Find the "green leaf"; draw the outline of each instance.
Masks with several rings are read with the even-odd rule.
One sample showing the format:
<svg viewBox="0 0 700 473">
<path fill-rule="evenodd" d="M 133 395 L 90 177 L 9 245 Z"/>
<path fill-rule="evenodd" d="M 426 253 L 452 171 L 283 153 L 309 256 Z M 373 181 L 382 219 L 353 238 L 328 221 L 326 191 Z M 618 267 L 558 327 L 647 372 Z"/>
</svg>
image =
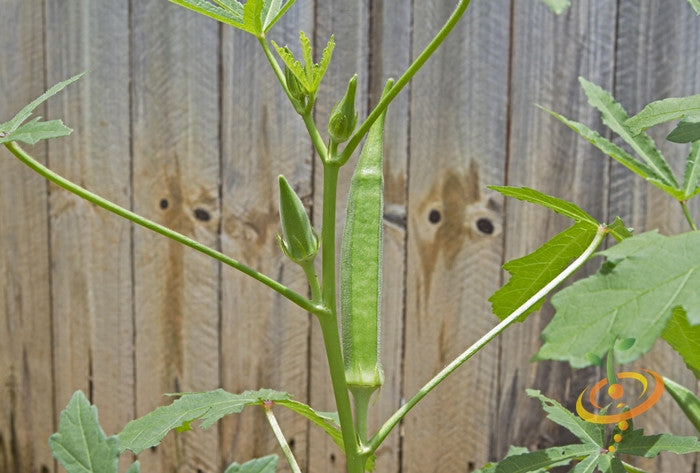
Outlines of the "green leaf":
<svg viewBox="0 0 700 473">
<path fill-rule="evenodd" d="M 127 473 L 140 473 L 140 465 L 138 461 L 135 461 L 128 469 L 126 472 Z"/>
<path fill-rule="evenodd" d="M 584 443 L 596 446 L 600 449 L 604 444 L 604 434 L 605 432 L 603 424 L 596 424 L 585 421 L 568 410 L 556 401 L 549 398 L 541 394 L 539 390 L 528 389 L 526 392 L 529 397 L 539 399 L 543 408 L 548 414 L 547 418 L 568 430 Z"/>
<path fill-rule="evenodd" d="M 691 149 L 686 161 L 684 176 L 683 192 L 684 196 L 683 200 L 687 200 L 700 192 L 700 187 L 698 184 L 700 180 L 700 139 L 691 145 Z"/>
<path fill-rule="evenodd" d="M 674 98 L 669 98 L 652 102 L 648 104 L 638 113 L 625 121 L 625 125 L 633 135 L 639 134 L 648 128 L 666 122 L 678 120 L 689 117 L 700 118 L 700 94 L 694 96 Z"/>
<path fill-rule="evenodd" d="M 577 222 L 586 222 L 595 229 L 599 226 L 598 222 L 581 208 L 572 203 L 566 201 L 562 199 L 550 196 L 536 190 L 526 187 L 496 186 L 486 186 L 490 189 L 497 191 L 505 196 L 514 197 L 521 200 L 537 204 L 548 208 Z"/>
<path fill-rule="evenodd" d="M 538 107 L 547 112 L 565 124 L 604 153 L 624 166 L 636 174 L 668 193 L 675 196 L 677 189 L 664 183 L 655 176 L 655 172 L 648 166 L 635 158 L 618 146 L 583 124 L 569 119 L 546 108 L 539 106 Z"/>
<path fill-rule="evenodd" d="M 561 14 L 565 12 L 570 6 L 570 0 L 542 0 L 544 4 L 546 4 L 553 12 L 557 14 Z"/>
<path fill-rule="evenodd" d="M 696 437 L 688 436 L 683 437 L 670 434 L 661 434 L 644 436 L 642 428 L 624 433 L 616 451 L 617 454 L 627 454 L 652 458 L 657 456 L 660 452 L 665 451 L 681 454 L 700 452 L 700 442 Z"/>
<path fill-rule="evenodd" d="M 59 430 L 49 438 L 49 444 L 54 456 L 61 464 L 68 473 L 116 473 L 118 468 L 118 459 L 119 453 L 118 440 L 117 436 L 106 437 L 98 422 L 97 409 L 89 403 L 82 391 L 76 391 L 60 417 Z"/>
<path fill-rule="evenodd" d="M 30 117 L 34 110 L 42 103 L 65 88 L 68 85 L 82 77 L 86 73 L 84 72 L 57 84 L 52 87 L 21 110 L 10 120 L 0 125 L 0 131 L 4 134 L 9 134 L 17 130 L 22 123 Z"/>
<path fill-rule="evenodd" d="M 497 463 L 492 463 L 473 473 L 523 473 L 538 472 L 556 466 L 568 465 L 571 461 L 581 457 L 598 456 L 600 452 L 600 447 L 593 444 L 580 444 L 557 447 L 553 447 L 537 451 L 524 453 L 507 457 Z"/>
<path fill-rule="evenodd" d="M 63 124 L 61 120 L 40 121 L 40 117 L 39 117 L 19 126 L 14 132 L 4 135 L 0 131 L 0 144 L 13 141 L 19 141 L 34 145 L 40 140 L 69 135 L 73 131 Z"/>
<path fill-rule="evenodd" d="M 596 454 L 592 454 L 587 457 L 578 463 L 571 471 L 571 473 L 593 473 L 598 466 L 600 457 L 601 456 Z"/>
<path fill-rule="evenodd" d="M 580 77 L 579 80 L 588 99 L 589 104 L 601 112 L 603 123 L 622 138 L 647 164 L 653 171 L 653 176 L 665 185 L 678 190 L 679 186 L 668 164 L 656 147 L 652 139 L 644 133 L 632 133 L 626 124 L 628 117 L 627 113 L 619 103 L 606 91 L 600 87 Z"/>
<path fill-rule="evenodd" d="M 284 2 L 280 0 L 247 0 L 244 5 L 236 0 L 212 0 L 217 4 L 215 5 L 205 0 L 169 0 L 174 3 L 206 16 L 244 31 L 261 38 L 283 15 L 296 0 L 288 0 Z"/>
<path fill-rule="evenodd" d="M 552 359 L 569 361 L 573 367 L 589 366 L 590 362 L 586 357 L 587 351 L 603 357 L 616 338 L 636 338 L 636 343 L 628 350 L 614 352 L 619 363 L 627 363 L 636 359 L 651 348 L 664 329 L 675 307 L 685 307 L 690 325 L 700 324 L 700 232 L 692 232 L 669 237 L 650 232 L 626 239 L 602 253 L 608 260 L 597 273 L 572 285 L 551 298 L 557 313 L 542 334 L 544 343 L 534 359 Z"/>
<path fill-rule="evenodd" d="M 700 432 L 700 399 L 691 391 L 685 387 L 668 378 L 664 377 L 664 385 L 666 390 L 681 408 L 698 432 Z"/>
<path fill-rule="evenodd" d="M 673 311 L 672 315 L 662 333 L 662 338 L 676 351 L 681 355 L 685 362 L 687 367 L 693 372 L 696 378 L 700 378 L 700 324 L 691 326 L 687 317 L 686 311 L 680 307 L 676 307 Z"/>
<path fill-rule="evenodd" d="M 512 275 L 509 281 L 489 298 L 494 314 L 502 320 L 506 318 L 559 274 L 576 258 L 581 255 L 590 244 L 596 234 L 596 228 L 588 222 L 579 222 L 554 237 L 532 253 L 526 256 L 509 261 L 502 267 Z M 529 314 L 539 309 L 544 298 L 520 317 L 518 321 L 524 321 Z"/>
<path fill-rule="evenodd" d="M 677 124 L 676 128 L 669 133 L 666 138 L 669 141 L 677 143 L 687 143 L 700 140 L 700 115 L 686 118 L 682 120 Z"/>
<path fill-rule="evenodd" d="M 281 400 L 274 403 L 285 407 L 305 417 L 312 422 L 323 429 L 331 438 L 340 449 L 344 451 L 344 446 L 341 431 L 335 426 L 339 424 L 336 413 L 323 413 L 315 411 L 309 406 L 303 403 L 292 400 Z"/>
<path fill-rule="evenodd" d="M 276 471 L 278 463 L 278 455 L 271 455 L 251 460 L 241 465 L 236 463 L 231 464 L 225 471 L 225 473 L 273 473 Z"/>
<path fill-rule="evenodd" d="M 283 47 L 278 46 L 273 40 L 272 43 L 284 63 L 295 76 L 310 95 L 315 95 L 329 65 L 333 50 L 335 45 L 332 34 L 323 53 L 319 63 L 314 63 L 313 58 L 311 42 L 302 30 L 299 37 L 304 61 L 303 65 L 293 54 L 287 46 Z"/>
<path fill-rule="evenodd" d="M 625 226 L 623 221 L 618 217 L 616 217 L 613 223 L 607 226 L 608 231 L 618 242 L 623 240 L 632 236 L 631 230 Z"/>
<path fill-rule="evenodd" d="M 252 405 L 260 405 L 264 400 L 277 401 L 289 400 L 290 396 L 286 393 L 265 389 L 254 391 L 246 391 L 240 394 L 233 394 L 220 389 L 208 392 L 183 394 L 180 398 L 169 405 L 160 407 L 140 418 L 129 422 L 119 435 L 120 445 L 120 451 L 130 450 L 136 454 L 159 443 L 170 430 L 187 427 L 190 422 L 200 420 L 200 427 L 204 430 L 226 415 L 240 412 L 244 407 Z"/>
<path fill-rule="evenodd" d="M 700 0 L 688 0 L 688 2 L 694 10 L 699 17 L 700 15 Z"/>
</svg>

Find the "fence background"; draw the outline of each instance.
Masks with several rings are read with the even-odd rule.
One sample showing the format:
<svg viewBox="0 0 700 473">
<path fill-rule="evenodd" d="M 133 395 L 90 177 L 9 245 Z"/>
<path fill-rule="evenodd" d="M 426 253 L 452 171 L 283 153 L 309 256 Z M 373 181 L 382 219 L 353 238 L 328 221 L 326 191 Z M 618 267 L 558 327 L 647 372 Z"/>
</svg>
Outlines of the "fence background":
<svg viewBox="0 0 700 473">
<path fill-rule="evenodd" d="M 578 75 L 609 89 L 632 114 L 653 99 L 697 93 L 700 89 L 700 21 L 684 0 L 575 0 L 571 9 L 559 18 L 536 0 L 475 0 L 451 37 L 389 110 L 386 139 L 386 193 L 383 352 L 387 382 L 372 410 L 382 421 L 433 374 L 496 323 L 486 298 L 505 282 L 500 264 L 529 252 L 569 223 L 552 213 L 495 195 L 484 187 L 489 184 L 527 185 L 576 202 L 602 221 L 619 216 L 638 231 L 656 228 L 667 234 L 687 229 L 675 202 L 609 160 L 533 104 L 539 103 L 606 133 L 579 88 Z M 222 387 L 233 392 L 263 387 L 285 390 L 320 410 L 333 410 L 320 332 L 311 317 L 263 287 L 187 248 L 130 225 L 42 180 L 2 150 L 0 166 L 0 472 L 57 472 L 46 442 L 73 390 L 83 389 L 97 406 L 106 433 L 118 433 L 127 421 L 167 401 L 161 393 Z M 303 273 L 282 258 L 274 240 L 278 227 L 276 175 L 285 173 L 320 222 L 321 170 L 301 122 L 285 100 L 255 39 L 162 0 L 2 0 L 0 111 L 7 118 L 53 83 L 88 69 L 90 74 L 51 100 L 40 115 L 64 120 L 75 133 L 29 149 L 56 171 L 118 203 L 225 252 L 303 292 Z M 504 455 L 510 444 L 544 448 L 569 440 L 523 392 L 534 387 L 570 406 L 582 388 L 602 375 L 593 368 L 574 372 L 562 363 L 529 363 L 552 311 L 549 307 L 509 330 L 455 374 L 412 412 L 378 452 L 377 472 L 470 471 Z M 319 51 L 333 32 L 338 45 L 318 99 L 316 117 L 322 125 L 352 74 L 357 72 L 360 116 L 377 100 L 386 77 L 398 77 L 450 14 L 456 1 L 395 0 L 299 1 L 269 36 L 296 49 L 299 28 L 309 33 Z M 139 457 L 145 472 L 220 472 L 228 463 L 278 451 L 260 412 L 252 408 L 206 431 L 176 435 Z M 280 412 L 281 423 L 306 472 L 342 472 L 343 457 L 319 430 L 291 414 Z M 647 432 L 693 433 L 667 395 L 642 421 Z M 697 386 L 692 375 L 666 345 L 659 343 L 638 365 L 658 370 L 688 386 Z M 697 472 L 698 457 L 669 455 L 638 463 L 652 471 Z M 680 169 L 686 149 L 658 140 Z M 346 192 L 351 169 L 343 170 L 340 196 Z M 493 232 L 479 230 L 477 220 L 489 219 Z"/>
</svg>

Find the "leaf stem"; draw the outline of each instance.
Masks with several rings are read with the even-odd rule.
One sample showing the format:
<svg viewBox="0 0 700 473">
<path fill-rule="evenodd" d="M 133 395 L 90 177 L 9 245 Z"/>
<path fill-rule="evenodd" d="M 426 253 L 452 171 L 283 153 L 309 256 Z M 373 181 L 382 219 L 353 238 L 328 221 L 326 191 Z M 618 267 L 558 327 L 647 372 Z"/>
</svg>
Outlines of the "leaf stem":
<svg viewBox="0 0 700 473">
<path fill-rule="evenodd" d="M 130 221 L 207 255 L 223 263 L 236 269 L 266 285 L 307 311 L 317 314 L 325 314 L 326 310 L 323 306 L 311 301 L 284 285 L 230 257 L 220 252 L 175 231 L 143 217 L 83 188 L 52 171 L 37 161 L 14 142 L 9 142 L 4 145 L 22 162 L 30 168 L 48 180 L 74 194 L 98 206 Z"/>
<path fill-rule="evenodd" d="M 443 26 L 426 47 L 389 90 L 355 132 L 340 155 L 340 160 L 341 165 L 348 161 L 350 157 L 372 125 L 380 116 L 392 101 L 420 69 L 446 38 L 463 15 L 471 0 L 460 0 L 454 11 Z"/>
<path fill-rule="evenodd" d="M 693 220 L 691 215 L 687 206 L 687 201 L 684 200 L 679 202 L 681 206 L 686 219 L 688 222 L 692 230 L 695 231 L 697 230 L 697 227 Z"/>
<path fill-rule="evenodd" d="M 539 291 L 530 298 L 505 319 L 487 333 L 444 368 L 421 388 L 418 392 L 394 413 L 379 429 L 369 442 L 369 450 L 374 453 L 390 432 L 409 411 L 433 389 L 453 372 L 503 331 L 531 307 L 582 266 L 598 247 L 607 231 L 606 227 L 601 225 L 587 249 L 566 268 Z"/>
<path fill-rule="evenodd" d="M 273 402 L 271 401 L 265 401 L 263 404 L 263 408 L 267 419 L 290 467 L 293 473 L 301 473 L 301 470 L 290 447 L 287 442 L 272 410 Z"/>
</svg>

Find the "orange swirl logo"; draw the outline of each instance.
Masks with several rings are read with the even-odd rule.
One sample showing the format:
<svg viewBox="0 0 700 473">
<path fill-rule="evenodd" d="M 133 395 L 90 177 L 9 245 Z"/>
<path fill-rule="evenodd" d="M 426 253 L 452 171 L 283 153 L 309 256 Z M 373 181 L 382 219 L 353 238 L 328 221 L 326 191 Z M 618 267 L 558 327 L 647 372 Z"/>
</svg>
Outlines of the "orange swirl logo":
<svg viewBox="0 0 700 473">
<path fill-rule="evenodd" d="M 656 403 L 662 395 L 664 390 L 664 385 L 662 377 L 658 374 L 650 370 L 642 369 L 651 375 L 655 381 L 655 385 L 653 390 L 644 401 L 635 406 L 616 414 L 606 414 L 600 415 L 589 412 L 583 405 L 583 399 L 588 389 L 587 386 L 579 396 L 576 405 L 576 412 L 583 419 L 589 422 L 601 424 L 607 424 L 620 423 L 636 416 L 646 411 Z M 647 391 L 648 387 L 648 382 L 645 376 L 636 372 L 622 372 L 617 374 L 617 378 L 624 379 L 633 379 L 642 384 L 642 392 L 639 397 L 641 399 Z M 604 378 L 594 385 L 588 396 L 588 402 L 597 409 L 601 409 L 600 405 L 596 402 L 596 398 L 601 389 L 608 384 L 608 379 Z M 609 397 L 614 400 L 620 399 L 624 394 L 624 389 L 622 385 L 616 382 L 609 385 L 607 392 Z M 616 405 L 617 408 L 626 408 L 627 404 L 621 402 Z"/>
</svg>

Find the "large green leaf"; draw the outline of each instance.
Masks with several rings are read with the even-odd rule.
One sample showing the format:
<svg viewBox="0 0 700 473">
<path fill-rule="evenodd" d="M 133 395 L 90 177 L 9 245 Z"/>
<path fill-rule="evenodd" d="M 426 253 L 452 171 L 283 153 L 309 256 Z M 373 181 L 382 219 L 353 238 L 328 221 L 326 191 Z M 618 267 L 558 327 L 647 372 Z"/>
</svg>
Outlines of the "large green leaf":
<svg viewBox="0 0 700 473">
<path fill-rule="evenodd" d="M 291 6 L 296 0 L 247 0 L 244 5 L 236 0 L 213 0 L 216 4 L 211 3 L 206 0 L 169 0 L 174 3 L 216 20 L 249 33 L 257 37 L 264 37 L 265 33 L 274 25 Z"/>
<path fill-rule="evenodd" d="M 687 143 L 700 140 L 700 115 L 686 118 L 680 121 L 674 129 L 667 135 L 666 139 L 672 142 L 679 143 Z"/>
<path fill-rule="evenodd" d="M 118 440 L 117 436 L 106 437 L 98 422 L 97 409 L 92 406 L 81 391 L 76 391 L 72 397 L 65 410 L 61 413 L 58 432 L 52 435 L 49 440 L 49 445 L 55 458 L 59 461 L 68 473 L 116 473 L 118 468 L 118 459 L 119 453 Z"/>
<path fill-rule="evenodd" d="M 695 374 L 696 378 L 700 378 L 700 324 L 692 326 L 688 320 L 686 312 L 683 307 L 676 307 L 673 311 L 672 315 L 662 333 L 662 338 L 676 351 L 681 355 L 688 368 Z"/>
<path fill-rule="evenodd" d="M 666 326 L 674 307 L 684 307 L 690 325 L 700 324 L 700 232 L 692 232 L 669 237 L 652 232 L 626 239 L 602 253 L 608 260 L 597 273 L 566 288 L 551 299 L 556 311 L 554 318 L 541 334 L 544 342 L 535 359 L 568 360 L 575 368 L 591 365 L 585 353 L 593 353 L 602 359 L 616 338 L 634 338 L 637 342 L 629 349 L 624 351 L 616 350 L 616 359 L 622 363 L 633 361 L 651 348 Z"/>
<path fill-rule="evenodd" d="M 660 452 L 665 451 L 681 454 L 700 452 L 700 442 L 696 437 L 688 436 L 683 437 L 670 434 L 663 434 L 644 436 L 642 428 L 629 432 L 625 432 L 622 436 L 622 440 L 620 441 L 616 452 L 620 454 L 627 454 L 652 458 L 658 455 Z"/>
<path fill-rule="evenodd" d="M 233 394 L 221 389 L 199 393 L 187 393 L 169 405 L 160 407 L 140 418 L 129 422 L 119 435 L 120 451 L 129 450 L 137 454 L 145 449 L 159 444 L 168 432 L 172 430 L 185 431 L 191 428 L 190 424 L 197 420 L 201 421 L 200 428 L 207 428 L 226 415 L 240 412 L 244 407 L 252 405 L 261 405 L 263 401 L 282 401 L 287 400 L 291 397 L 286 393 L 265 389 L 254 391 L 246 391 L 240 394 Z"/>
<path fill-rule="evenodd" d="M 594 444 L 576 444 L 558 447 L 553 447 L 537 451 L 508 456 L 499 462 L 489 464 L 473 473 L 526 473 L 537 472 L 548 469 L 555 466 L 563 466 L 580 457 L 598 456 L 600 453 L 600 447 Z"/>
<path fill-rule="evenodd" d="M 580 77 L 580 82 L 590 105 L 598 109 L 601 113 L 603 123 L 624 140 L 645 162 L 654 172 L 653 176 L 665 185 L 678 190 L 679 186 L 668 164 L 655 145 L 652 139 L 645 133 L 632 133 L 626 124 L 628 117 L 627 113 L 621 105 L 614 99 L 612 95 L 600 87 Z"/>
<path fill-rule="evenodd" d="M 700 117 L 700 94 L 692 96 L 686 97 L 669 98 L 652 102 L 648 104 L 638 113 L 625 121 L 625 126 L 628 127 L 631 133 L 636 135 L 648 128 L 666 122 L 679 120 L 689 117 Z"/>
<path fill-rule="evenodd" d="M 273 473 L 277 470 L 278 458 L 276 454 L 267 456 L 251 460 L 243 464 L 233 463 L 225 470 L 225 473 Z"/>
<path fill-rule="evenodd" d="M 589 222 L 579 222 L 554 237 L 532 253 L 523 257 L 509 261 L 502 267 L 512 275 L 509 281 L 489 298 L 494 314 L 502 320 L 506 318 L 558 275 L 589 246 L 596 234 L 596 226 L 592 226 Z M 544 299 L 543 299 L 517 320 L 523 321 L 530 313 L 539 309 Z"/>
</svg>

